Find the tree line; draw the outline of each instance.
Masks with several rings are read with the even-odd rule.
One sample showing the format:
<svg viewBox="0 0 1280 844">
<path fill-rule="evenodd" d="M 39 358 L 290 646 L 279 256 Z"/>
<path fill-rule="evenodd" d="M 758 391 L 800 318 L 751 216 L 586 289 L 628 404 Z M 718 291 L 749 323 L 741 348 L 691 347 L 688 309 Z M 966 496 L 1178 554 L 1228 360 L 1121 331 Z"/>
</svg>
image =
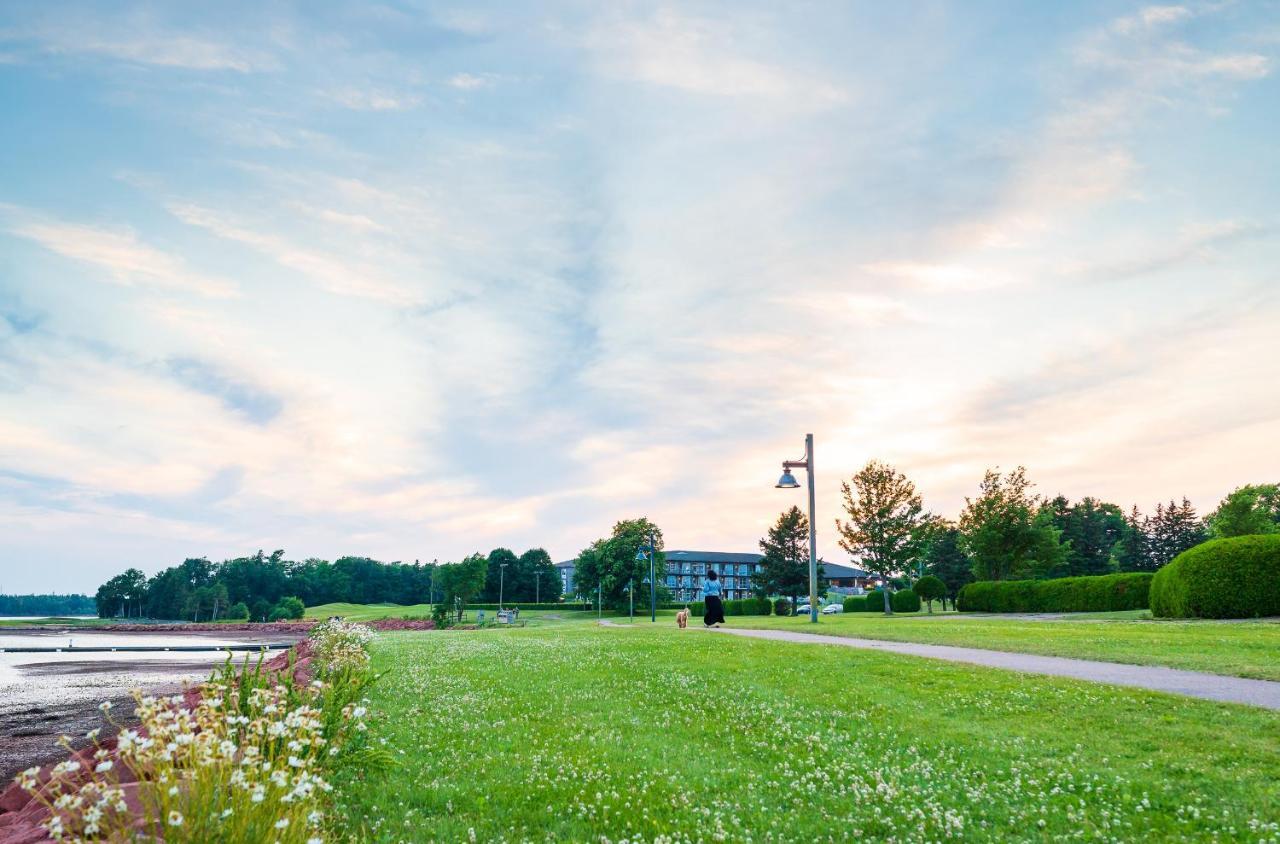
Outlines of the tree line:
<svg viewBox="0 0 1280 844">
<path fill-rule="evenodd" d="M 955 521 L 926 511 L 913 482 L 885 462 L 872 461 L 842 485 L 844 518 L 835 520 L 840 545 L 861 568 L 888 581 L 906 582 L 928 574 L 942 580 L 952 601 L 965 584 L 974 580 L 1038 579 L 1156 570 L 1184 551 L 1211 538 L 1280 532 L 1280 484 L 1245 485 L 1231 492 L 1212 513 L 1201 519 L 1188 498 L 1157 504 L 1153 512 L 1144 515 L 1134 504 L 1127 512 L 1115 504 L 1088 497 L 1073 502 L 1061 495 L 1048 498 L 1034 494 L 1023 466 L 1008 472 L 989 470 Z M 765 557 L 757 587 L 767 595 L 807 591 L 808 520 L 794 507 L 782 514 L 759 544 Z"/>
<path fill-rule="evenodd" d="M 140 569 L 131 568 L 107 581 L 96 591 L 92 609 L 101 617 L 129 617 L 199 621 L 236 620 L 266 621 L 301 617 L 305 607 L 337 602 L 410 604 L 471 601 L 480 596 L 496 601 L 501 587 L 507 602 L 560 599 L 560 578 L 545 550 L 537 548 L 518 556 L 508 549 L 498 548 L 487 556 L 474 554 L 456 563 L 384 562 L 365 557 L 344 556 L 332 562 L 314 558 L 299 561 L 287 560 L 283 550 L 214 562 L 204 558 L 189 558 L 148 578 Z"/>
<path fill-rule="evenodd" d="M 48 594 L 6 595 L 0 594 L 0 616 L 73 616 L 93 614 L 96 610 L 94 600 L 87 595 L 73 594 Z"/>
</svg>

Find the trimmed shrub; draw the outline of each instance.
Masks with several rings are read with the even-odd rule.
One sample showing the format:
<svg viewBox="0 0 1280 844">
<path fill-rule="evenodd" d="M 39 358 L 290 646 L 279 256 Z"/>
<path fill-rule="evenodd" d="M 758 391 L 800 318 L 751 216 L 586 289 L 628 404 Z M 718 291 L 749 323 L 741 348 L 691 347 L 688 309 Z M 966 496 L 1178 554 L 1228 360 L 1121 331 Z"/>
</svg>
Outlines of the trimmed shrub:
<svg viewBox="0 0 1280 844">
<path fill-rule="evenodd" d="M 774 611 L 777 616 L 790 616 L 792 611 L 791 601 L 786 598 L 778 598 L 774 603 Z"/>
<path fill-rule="evenodd" d="M 919 612 L 921 605 L 921 601 L 919 596 L 913 590 L 907 589 L 892 593 L 891 598 L 891 606 L 894 612 L 907 613 Z"/>
<path fill-rule="evenodd" d="M 690 613 L 691 617 L 704 617 L 705 613 L 705 603 L 701 601 L 689 603 Z"/>
<path fill-rule="evenodd" d="M 884 605 L 883 590 L 876 589 L 867 593 L 865 597 L 865 605 L 863 609 L 866 612 L 884 613 Z M 892 607 L 892 594 L 890 597 L 890 604 Z"/>
<path fill-rule="evenodd" d="M 1145 572 L 1094 576 L 1074 577 L 1046 580 L 996 581 L 978 581 L 967 584 L 959 592 L 956 602 L 957 609 L 962 612 L 1022 613 L 1043 612 L 1102 612 L 1148 608 L 1153 574 Z"/>
<path fill-rule="evenodd" d="M 740 616 L 744 614 L 743 601 L 739 599 L 723 600 L 724 613 L 726 617 L 731 616 Z"/>
<path fill-rule="evenodd" d="M 1212 540 L 1187 550 L 1156 572 L 1150 588 L 1150 607 L 1154 615 L 1162 617 L 1243 618 L 1280 615 L 1280 534 L 1242 536 Z"/>
<path fill-rule="evenodd" d="M 916 581 L 912 589 L 920 598 L 928 604 L 929 612 L 932 612 L 932 601 L 945 599 L 947 592 L 945 583 L 934 575 L 925 575 Z M 943 609 L 945 610 L 945 603 Z"/>
<path fill-rule="evenodd" d="M 744 610 L 745 614 L 752 615 L 767 616 L 772 614 L 773 610 L 773 603 L 769 598 L 757 596 L 749 599 L 744 599 Z"/>
<path fill-rule="evenodd" d="M 851 596 L 845 598 L 843 602 L 843 608 L 844 612 L 863 612 L 866 608 L 866 596 Z"/>
</svg>

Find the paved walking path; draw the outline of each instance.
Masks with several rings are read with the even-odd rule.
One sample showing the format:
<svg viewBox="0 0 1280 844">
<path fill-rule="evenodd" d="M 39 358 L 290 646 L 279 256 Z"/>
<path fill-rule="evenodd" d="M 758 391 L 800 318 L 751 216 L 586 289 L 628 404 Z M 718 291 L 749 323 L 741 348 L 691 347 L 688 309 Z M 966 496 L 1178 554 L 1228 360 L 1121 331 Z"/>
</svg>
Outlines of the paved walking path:
<svg viewBox="0 0 1280 844">
<path fill-rule="evenodd" d="M 1215 701 L 1237 703 L 1280 711 L 1280 682 L 1242 678 L 1161 667 L 1086 660 L 960 647 L 876 640 L 778 630 L 721 627 L 711 629 L 715 633 L 804 644 L 821 644 L 897 653 L 1023 672 L 1064 677 L 1123 686 L 1134 687 Z M 619 627 L 606 621 L 602 624 Z"/>
<path fill-rule="evenodd" d="M 1161 667 L 1086 660 L 972 648 L 875 640 L 788 631 L 715 627 L 714 632 L 754 638 L 810 644 L 824 644 L 905 654 L 1038 674 L 1043 674 L 1146 689 L 1217 701 L 1237 703 L 1280 710 L 1280 682 L 1233 677 Z"/>
</svg>

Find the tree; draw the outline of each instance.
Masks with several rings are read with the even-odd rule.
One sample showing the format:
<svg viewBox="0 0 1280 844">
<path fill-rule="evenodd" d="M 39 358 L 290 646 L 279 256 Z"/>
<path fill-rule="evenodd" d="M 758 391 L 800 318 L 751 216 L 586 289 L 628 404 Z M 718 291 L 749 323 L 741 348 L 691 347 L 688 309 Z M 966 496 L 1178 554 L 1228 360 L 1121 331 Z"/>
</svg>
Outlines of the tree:
<svg viewBox="0 0 1280 844">
<path fill-rule="evenodd" d="M 117 616 L 126 617 L 140 614 L 147 592 L 147 582 L 144 573 L 136 568 L 129 568 L 124 573 L 115 576 L 99 587 L 95 596 L 95 604 L 99 617 L 104 618 Z"/>
<path fill-rule="evenodd" d="M 272 610 L 269 617 L 269 621 L 292 620 L 302 619 L 305 613 L 305 606 L 301 600 L 295 596 L 286 596 L 280 600 Z"/>
<path fill-rule="evenodd" d="M 659 580 L 656 590 L 660 602 L 670 593 L 661 582 L 666 569 L 662 531 L 644 517 L 616 522 L 610 537 L 597 540 L 579 554 L 574 573 L 575 585 L 581 595 L 588 596 L 600 595 L 605 606 L 618 609 L 628 606 L 628 591 L 632 586 L 639 591 L 649 575 L 649 563 L 647 557 L 638 560 L 638 553 L 642 546 L 647 546 L 651 535 L 654 541 L 656 574 Z"/>
<path fill-rule="evenodd" d="M 947 593 L 947 588 L 943 581 L 934 575 L 926 575 L 915 582 L 912 589 L 919 597 L 927 602 L 928 612 L 932 614 L 932 601 L 944 599 Z"/>
<path fill-rule="evenodd" d="M 794 506 L 781 513 L 758 544 L 764 557 L 752 582 L 754 590 L 762 597 L 773 595 L 789 596 L 792 610 L 798 605 L 797 597 L 808 592 L 808 568 L 810 556 L 808 518 L 798 507 Z"/>
<path fill-rule="evenodd" d="M 439 566 L 436 575 L 437 580 L 436 587 L 441 595 L 443 604 L 447 607 L 457 607 L 459 621 L 463 608 L 485 589 L 488 567 L 488 559 L 479 553 L 468 556 L 459 562 Z"/>
<path fill-rule="evenodd" d="M 1146 527 L 1146 521 L 1135 504 L 1125 519 L 1125 528 L 1120 538 L 1113 547 L 1112 556 L 1120 572 L 1153 571 Z"/>
<path fill-rule="evenodd" d="M 1025 476 L 1025 469 L 1020 466 L 1006 475 L 994 470 L 987 470 L 980 486 L 980 495 L 975 499 L 967 499 L 959 523 L 964 549 L 973 559 L 975 578 L 979 580 L 1001 580 L 1044 577 L 1063 562 L 1066 550 L 1059 542 L 1060 531 L 1053 525 L 1052 512 L 1039 507 L 1039 500 L 1029 492 L 1031 485 Z"/>
<path fill-rule="evenodd" d="M 1280 533 L 1280 485 L 1276 484 L 1243 485 L 1232 492 L 1205 518 L 1211 538 L 1222 538 L 1246 535 Z"/>
<path fill-rule="evenodd" d="M 485 585 L 482 594 L 482 601 L 495 604 L 501 598 L 505 601 L 515 600 L 506 590 L 508 585 L 516 585 L 518 581 L 518 558 L 509 548 L 495 548 L 487 555 L 487 573 Z M 504 573 L 502 568 L 504 564 L 507 568 Z"/>
<path fill-rule="evenodd" d="M 1049 518 L 1060 533 L 1061 542 L 1066 548 L 1065 559 L 1055 570 L 1048 572 L 1050 577 L 1069 576 L 1086 576 L 1106 574 L 1115 568 L 1113 553 L 1115 546 L 1125 535 L 1126 521 L 1122 510 L 1116 505 L 1086 497 L 1072 505 L 1064 496 L 1060 495 L 1041 506 L 1049 511 Z"/>
<path fill-rule="evenodd" d="M 528 602 L 530 601 L 553 602 L 559 601 L 563 586 L 561 579 L 548 553 L 543 548 L 533 548 L 523 553 L 518 560 L 518 570 L 520 574 L 519 590 L 513 600 Z"/>
<path fill-rule="evenodd" d="M 238 602 L 230 606 L 225 617 L 227 620 L 236 621 L 247 621 L 251 615 L 248 606 L 243 602 Z"/>
<path fill-rule="evenodd" d="M 944 583 L 948 598 L 954 603 L 961 588 L 974 579 L 972 559 L 966 554 L 962 545 L 960 530 L 951 523 L 944 520 L 937 520 L 934 524 L 927 541 L 924 553 L 925 569 Z"/>
<path fill-rule="evenodd" d="M 887 464 L 873 460 L 851 478 L 852 484 L 843 481 L 841 486 L 848 522 L 835 520 L 841 547 L 870 571 L 879 575 L 886 580 L 905 571 L 919 554 L 927 534 L 930 519 L 923 509 L 921 497 L 917 494 L 914 484 Z M 884 610 L 886 615 L 893 614 L 887 587 L 884 591 Z"/>
<path fill-rule="evenodd" d="M 1152 571 L 1164 566 L 1180 553 L 1206 540 L 1207 533 L 1190 501 L 1184 496 L 1180 505 L 1171 500 L 1167 507 L 1158 503 L 1155 515 L 1147 520 L 1144 526 L 1148 539 L 1149 556 L 1148 561 Z"/>
</svg>

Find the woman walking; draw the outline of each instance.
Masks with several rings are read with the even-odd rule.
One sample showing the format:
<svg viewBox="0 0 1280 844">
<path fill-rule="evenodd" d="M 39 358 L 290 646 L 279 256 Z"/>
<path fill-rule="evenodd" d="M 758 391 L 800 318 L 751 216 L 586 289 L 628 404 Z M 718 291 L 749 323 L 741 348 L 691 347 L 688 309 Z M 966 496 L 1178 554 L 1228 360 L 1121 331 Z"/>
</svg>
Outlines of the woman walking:
<svg viewBox="0 0 1280 844">
<path fill-rule="evenodd" d="M 725 619 L 721 595 L 721 585 L 716 571 L 709 568 L 707 575 L 703 582 L 702 588 L 705 606 L 704 613 L 704 625 L 709 627 L 725 623 Z"/>
</svg>

